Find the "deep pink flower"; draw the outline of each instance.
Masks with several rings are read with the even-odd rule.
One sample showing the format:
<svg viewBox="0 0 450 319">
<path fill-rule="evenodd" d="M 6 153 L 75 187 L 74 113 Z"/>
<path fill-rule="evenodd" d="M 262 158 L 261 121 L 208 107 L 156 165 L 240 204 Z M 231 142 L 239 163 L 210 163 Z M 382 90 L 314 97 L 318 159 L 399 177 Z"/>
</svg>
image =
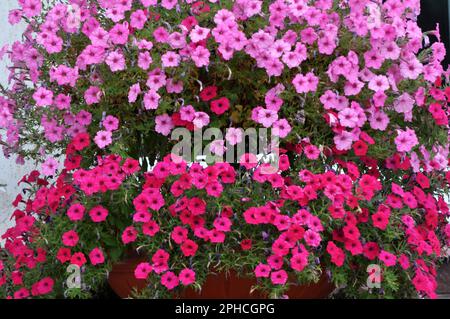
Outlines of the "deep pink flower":
<svg viewBox="0 0 450 319">
<path fill-rule="evenodd" d="M 379 255 L 378 257 L 387 267 L 391 267 L 395 265 L 397 260 L 397 257 L 393 254 L 386 251 L 382 250 Z"/>
<path fill-rule="evenodd" d="M 133 226 L 126 227 L 122 234 L 122 241 L 124 244 L 128 244 L 135 241 L 136 239 L 138 234 L 136 230 Z"/>
<path fill-rule="evenodd" d="M 68 209 L 67 214 L 70 220 L 75 221 L 81 220 L 83 218 L 85 210 L 85 208 L 82 204 L 78 203 L 74 204 Z"/>
<path fill-rule="evenodd" d="M 95 247 L 89 254 L 89 258 L 93 266 L 94 265 L 100 264 L 104 263 L 104 257 L 103 252 L 99 249 L 101 248 Z"/>
<path fill-rule="evenodd" d="M 178 286 L 179 282 L 179 278 L 173 273 L 174 272 L 168 271 L 161 276 L 161 284 L 167 288 L 167 289 L 171 290 Z"/>
<path fill-rule="evenodd" d="M 79 240 L 78 234 L 75 231 L 71 230 L 66 232 L 62 235 L 62 241 L 64 245 L 71 247 L 76 246 Z"/>
<path fill-rule="evenodd" d="M 181 283 L 185 286 L 195 283 L 196 277 L 195 271 L 191 270 L 193 269 L 186 268 L 182 270 L 181 271 L 178 276 L 179 279 Z"/>
<path fill-rule="evenodd" d="M 279 270 L 271 273 L 270 277 L 273 284 L 279 285 L 283 285 L 287 282 L 288 276 L 285 270 Z"/>
<path fill-rule="evenodd" d="M 211 111 L 218 115 L 220 115 L 224 113 L 229 109 L 230 105 L 229 100 L 225 97 L 223 97 L 216 100 L 211 101 Z"/>
<path fill-rule="evenodd" d="M 190 256 L 194 256 L 198 248 L 198 245 L 193 241 L 189 239 L 186 239 L 181 246 L 181 250 L 182 250 L 184 256 L 188 257 Z"/>
<path fill-rule="evenodd" d="M 268 265 L 262 264 L 261 263 L 257 266 L 256 267 L 254 273 L 257 278 L 268 278 L 270 275 L 271 269 Z"/>
<path fill-rule="evenodd" d="M 81 252 L 77 252 L 73 254 L 70 260 L 70 264 L 72 264 L 76 265 L 80 267 L 84 265 L 87 261 L 83 253 Z"/>
<path fill-rule="evenodd" d="M 97 223 L 105 221 L 108 215 L 108 210 L 102 206 L 100 205 L 94 207 L 89 211 L 89 215 L 92 221 Z"/>
<path fill-rule="evenodd" d="M 135 278 L 140 279 L 147 279 L 152 270 L 152 266 L 148 263 L 147 262 L 143 262 L 139 264 L 136 267 L 134 272 Z"/>
</svg>

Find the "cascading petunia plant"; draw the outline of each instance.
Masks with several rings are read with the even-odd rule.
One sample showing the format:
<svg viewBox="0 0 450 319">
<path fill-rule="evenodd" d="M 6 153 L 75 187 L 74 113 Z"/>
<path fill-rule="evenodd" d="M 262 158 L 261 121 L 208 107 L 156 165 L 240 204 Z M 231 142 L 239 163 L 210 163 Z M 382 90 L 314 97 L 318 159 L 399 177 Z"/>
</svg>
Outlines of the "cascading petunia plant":
<svg viewBox="0 0 450 319">
<path fill-rule="evenodd" d="M 282 297 L 290 285 L 316 282 L 324 272 L 345 297 L 370 298 L 409 297 L 435 297 L 437 263 L 445 255 L 450 238 L 449 211 L 446 199 L 450 184 L 448 130 L 449 73 L 443 70 L 444 48 L 438 29 L 423 33 L 415 21 L 420 11 L 420 0 L 208 0 L 18 0 L 19 8 L 8 13 L 10 24 L 27 23 L 22 39 L 0 50 L 10 59 L 9 85 L 0 89 L 0 127 L 5 132 L 1 140 L 5 156 L 14 156 L 18 163 L 33 159 L 41 168 L 26 175 L 20 182 L 24 190 L 13 203 L 15 224 L 3 234 L 4 247 L 0 251 L 0 298 L 93 297 L 102 286 L 112 265 L 133 249 L 147 258 L 135 268 L 135 276 L 149 285 L 135 297 L 173 297 L 189 286 L 200 289 L 209 272 L 234 270 L 256 278 L 257 287 L 272 297 Z M 267 146 L 266 153 L 278 152 L 278 165 L 250 151 L 232 161 L 216 160 L 245 139 L 244 129 L 269 129 L 280 143 Z M 220 139 L 201 140 L 200 146 L 208 151 L 207 161 L 188 160 L 172 151 L 179 140 L 171 137 L 178 128 L 194 135 L 213 127 L 225 132 Z M 80 266 L 83 286 L 76 288 L 67 287 L 68 265 Z M 368 278 L 373 267 L 380 268 L 380 285 L 370 285 Z"/>
</svg>

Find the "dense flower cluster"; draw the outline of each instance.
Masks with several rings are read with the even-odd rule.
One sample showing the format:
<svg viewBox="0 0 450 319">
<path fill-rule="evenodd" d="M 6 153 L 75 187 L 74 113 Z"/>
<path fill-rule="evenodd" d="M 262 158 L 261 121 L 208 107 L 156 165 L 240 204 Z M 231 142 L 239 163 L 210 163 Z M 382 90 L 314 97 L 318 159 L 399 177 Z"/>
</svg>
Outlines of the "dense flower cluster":
<svg viewBox="0 0 450 319">
<path fill-rule="evenodd" d="M 435 296 L 437 264 L 450 241 L 449 209 L 445 199 L 450 185 L 448 131 L 449 74 L 441 65 L 446 53 L 437 29 L 423 34 L 415 21 L 421 9 L 419 0 L 222 0 L 70 0 L 49 5 L 39 0 L 19 0 L 20 8 L 9 12 L 9 23 L 28 22 L 23 39 L 0 50 L 0 57 L 6 54 L 11 61 L 9 86 L 0 90 L 0 126 L 7 134 L 1 141 L 5 155 L 17 154 L 17 163 L 34 158 L 42 166 L 22 179 L 26 189 L 13 203 L 15 225 L 4 234 L 5 246 L 0 252 L 0 297 L 19 299 L 31 296 L 54 296 L 85 297 L 96 293 L 111 266 L 132 249 L 147 258 L 135 268 L 135 277 L 150 283 L 140 296 L 173 296 L 184 286 L 201 286 L 210 271 L 235 269 L 257 279 L 257 286 L 273 297 L 282 297 L 289 285 L 317 281 L 323 271 L 343 294 L 350 297 Z M 245 153 L 233 163 L 192 163 L 170 153 L 172 132 L 178 127 L 196 133 L 211 127 L 227 130 L 225 136 L 206 145 L 211 153 L 221 157 L 229 147 L 245 141 L 244 128 L 269 128 L 280 140 L 278 166 L 260 160 L 259 154 Z M 81 266 L 83 286 L 79 289 L 66 287 L 67 265 Z M 381 287 L 371 287 L 367 282 L 369 265 L 378 265 L 381 270 Z M 273 144 L 266 152 L 276 151 Z"/>
</svg>

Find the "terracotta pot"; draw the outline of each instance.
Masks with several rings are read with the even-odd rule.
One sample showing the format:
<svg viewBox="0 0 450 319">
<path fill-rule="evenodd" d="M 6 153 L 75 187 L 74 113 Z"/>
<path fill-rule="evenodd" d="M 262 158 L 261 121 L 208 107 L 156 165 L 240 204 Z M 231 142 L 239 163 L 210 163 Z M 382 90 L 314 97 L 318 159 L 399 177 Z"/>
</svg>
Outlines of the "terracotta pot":
<svg viewBox="0 0 450 319">
<path fill-rule="evenodd" d="M 136 257 L 132 257 L 125 259 L 121 262 L 114 264 L 110 273 L 108 277 L 108 282 L 113 291 L 121 298 L 127 298 L 135 288 L 139 291 L 146 287 L 146 280 L 139 280 L 135 278 L 134 273 L 136 266 L 140 263 L 147 260 L 143 258 L 138 256 Z"/>
<path fill-rule="evenodd" d="M 230 272 L 227 276 L 223 273 L 211 274 L 207 277 L 200 294 L 191 288 L 186 289 L 182 292 L 180 297 L 186 299 L 259 299 L 266 298 L 266 296 L 256 291 L 250 294 L 251 288 L 256 282 L 255 279 L 238 277 L 235 272 Z M 109 275 L 108 282 L 115 293 L 122 298 L 126 298 L 130 295 L 134 288 L 139 291 L 146 286 L 145 280 L 139 280 L 134 277 L 134 271 L 136 266 L 145 259 L 141 257 L 132 257 L 114 265 Z M 287 294 L 291 299 L 320 299 L 325 298 L 333 291 L 334 287 L 328 280 L 324 273 L 317 284 L 294 286 L 290 288 Z"/>
</svg>

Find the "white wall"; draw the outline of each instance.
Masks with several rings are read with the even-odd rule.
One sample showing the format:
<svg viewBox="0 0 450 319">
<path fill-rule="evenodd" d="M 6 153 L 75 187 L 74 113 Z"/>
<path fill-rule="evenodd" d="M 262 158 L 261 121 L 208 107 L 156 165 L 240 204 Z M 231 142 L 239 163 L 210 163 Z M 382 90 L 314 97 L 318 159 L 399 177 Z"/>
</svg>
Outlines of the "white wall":
<svg viewBox="0 0 450 319">
<path fill-rule="evenodd" d="M 20 189 L 17 185 L 17 182 L 21 179 L 23 175 L 31 171 L 34 166 L 29 163 L 23 166 L 15 164 L 15 157 L 10 159 L 5 159 L 1 150 L 0 151 L 0 185 L 7 185 L 0 188 L 0 235 L 10 226 L 9 218 L 13 210 L 11 203 L 20 191 Z M 7 20 L 9 10 L 18 8 L 17 0 L 0 0 L 0 49 L 5 44 L 14 42 L 14 41 L 19 39 L 24 28 L 23 24 L 12 26 L 10 26 Z M 3 85 L 7 85 L 7 80 L 8 72 L 6 69 L 6 65 L 10 63 L 5 57 L 0 63 L 0 83 Z"/>
</svg>

